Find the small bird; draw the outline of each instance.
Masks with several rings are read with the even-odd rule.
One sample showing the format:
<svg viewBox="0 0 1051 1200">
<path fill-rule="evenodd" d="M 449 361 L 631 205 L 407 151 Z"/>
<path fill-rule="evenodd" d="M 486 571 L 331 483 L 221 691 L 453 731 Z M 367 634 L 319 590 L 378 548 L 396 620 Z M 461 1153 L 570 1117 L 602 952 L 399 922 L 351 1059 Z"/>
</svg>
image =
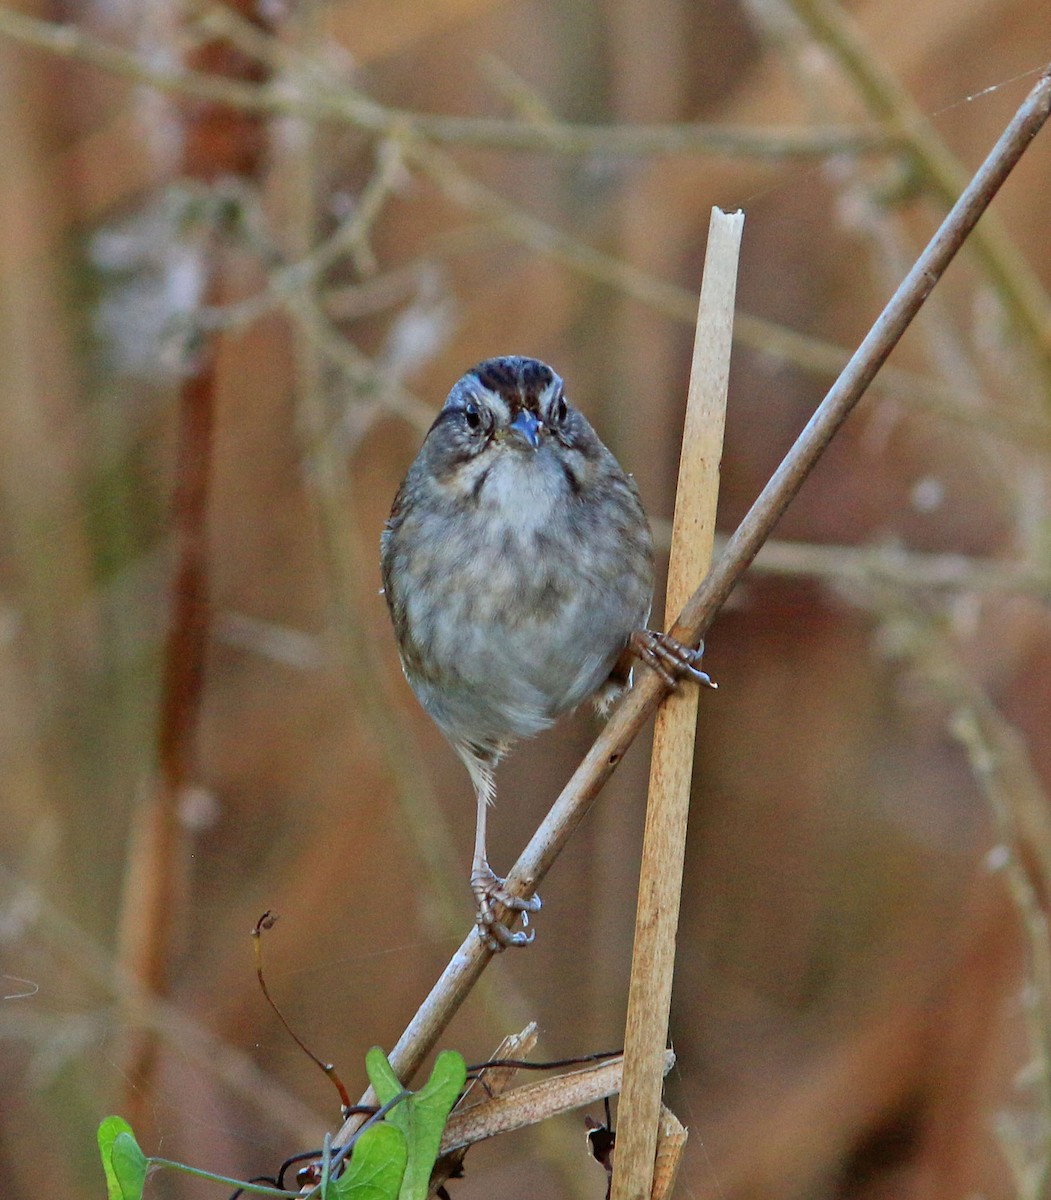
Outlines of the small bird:
<svg viewBox="0 0 1051 1200">
<path fill-rule="evenodd" d="M 511 932 L 500 918 L 496 905 L 521 914 L 524 927 L 541 902 L 511 895 L 489 865 L 486 844 L 486 813 L 495 796 L 494 768 L 516 741 L 533 736 L 589 697 L 603 714 L 630 682 L 631 657 L 640 658 L 674 687 L 681 676 L 714 686 L 698 665 L 702 654 L 646 627 L 653 591 L 652 535 L 635 485 L 578 410 L 569 404 L 560 375 L 537 359 L 511 356 L 489 359 L 469 370 L 453 387 L 397 493 L 381 539 L 382 576 L 404 673 L 419 701 L 466 765 L 476 793 L 477 817 L 471 884 L 477 903 L 476 925 L 490 950 L 530 944 L 534 930 Z"/>
</svg>

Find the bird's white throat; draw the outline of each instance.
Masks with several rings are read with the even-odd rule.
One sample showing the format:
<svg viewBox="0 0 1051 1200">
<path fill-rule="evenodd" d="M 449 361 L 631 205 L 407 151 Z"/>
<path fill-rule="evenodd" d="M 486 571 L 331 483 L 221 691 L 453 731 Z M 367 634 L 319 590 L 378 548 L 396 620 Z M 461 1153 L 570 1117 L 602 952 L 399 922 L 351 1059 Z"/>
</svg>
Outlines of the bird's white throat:
<svg viewBox="0 0 1051 1200">
<path fill-rule="evenodd" d="M 556 511 L 565 501 L 566 481 L 561 467 L 549 450 L 543 447 L 535 451 L 509 451 L 501 454 L 491 466 L 482 489 L 482 500 L 488 510 L 501 512 L 520 529 L 530 530 L 549 523 Z"/>
</svg>

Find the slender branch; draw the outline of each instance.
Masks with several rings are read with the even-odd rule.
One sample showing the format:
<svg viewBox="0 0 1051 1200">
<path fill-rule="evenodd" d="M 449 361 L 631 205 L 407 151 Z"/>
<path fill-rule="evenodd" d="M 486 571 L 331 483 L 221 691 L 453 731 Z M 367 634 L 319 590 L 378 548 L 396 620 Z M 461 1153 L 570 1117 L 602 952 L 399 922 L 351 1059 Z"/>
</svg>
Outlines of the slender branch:
<svg viewBox="0 0 1051 1200">
<path fill-rule="evenodd" d="M 593 126 L 556 122 L 545 126 L 526 121 L 407 112 L 383 106 L 348 89 L 312 92 L 251 85 L 201 72 L 161 64 L 100 39 L 71 24 L 56 24 L 0 7 L 0 34 L 66 58 L 74 59 L 170 93 L 244 109 L 354 125 L 376 134 L 414 136 L 441 144 L 576 155 L 609 155 L 628 156 L 700 153 L 763 159 L 823 158 L 833 154 L 883 152 L 894 148 L 896 142 L 879 129 L 774 127 L 767 129 L 694 123 L 660 126 Z M 274 57 L 261 41 L 254 46 L 259 56 Z M 209 23 L 218 30 L 222 15 L 209 15 Z"/>
<path fill-rule="evenodd" d="M 592 126 L 556 122 L 540 124 L 515 120 L 401 113 L 411 132 L 429 141 L 445 145 L 474 146 L 505 150 L 616 157 L 702 153 L 723 157 L 777 160 L 823 157 L 835 154 L 893 150 L 894 142 L 877 129 L 868 130 L 837 126 L 821 129 L 778 127 L 767 129 L 712 124 Z"/>
<path fill-rule="evenodd" d="M 913 267 L 731 539 L 712 571 L 686 604 L 670 632 L 682 642 L 696 644 L 863 393 L 986 208 L 1051 112 L 1051 66 L 1048 67 Z M 664 683 L 655 673 L 646 671 L 617 708 L 507 876 L 507 885 L 514 894 L 532 895 L 647 719 L 667 692 Z M 389 1055 L 392 1065 L 404 1081 L 415 1073 L 493 956 L 472 928 Z M 339 1133 L 340 1141 L 353 1130 L 353 1119 Z"/>
</svg>

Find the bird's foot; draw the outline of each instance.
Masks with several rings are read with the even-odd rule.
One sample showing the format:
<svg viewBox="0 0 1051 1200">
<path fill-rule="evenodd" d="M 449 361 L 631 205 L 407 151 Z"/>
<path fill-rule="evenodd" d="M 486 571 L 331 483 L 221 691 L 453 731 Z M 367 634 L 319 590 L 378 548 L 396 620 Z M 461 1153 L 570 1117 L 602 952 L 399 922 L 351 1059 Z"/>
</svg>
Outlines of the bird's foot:
<svg viewBox="0 0 1051 1200">
<path fill-rule="evenodd" d="M 529 915 L 541 909 L 541 899 L 536 895 L 528 898 L 512 895 L 505 886 L 505 881 L 494 873 L 487 863 L 480 863 L 475 865 L 471 875 L 471 887 L 477 901 L 476 926 L 480 936 L 488 949 L 495 953 L 509 947 L 523 947 L 531 944 L 535 936 L 535 930 L 528 929 Z M 498 910 L 498 906 L 515 913 L 521 914 L 523 929 L 513 932 L 505 925 Z"/>
<path fill-rule="evenodd" d="M 670 688 L 675 688 L 682 678 L 713 688 L 718 686 L 698 665 L 702 659 L 704 647 L 703 641 L 696 650 L 686 646 L 667 634 L 638 628 L 630 636 L 628 646 L 630 651 L 659 675 Z"/>
</svg>

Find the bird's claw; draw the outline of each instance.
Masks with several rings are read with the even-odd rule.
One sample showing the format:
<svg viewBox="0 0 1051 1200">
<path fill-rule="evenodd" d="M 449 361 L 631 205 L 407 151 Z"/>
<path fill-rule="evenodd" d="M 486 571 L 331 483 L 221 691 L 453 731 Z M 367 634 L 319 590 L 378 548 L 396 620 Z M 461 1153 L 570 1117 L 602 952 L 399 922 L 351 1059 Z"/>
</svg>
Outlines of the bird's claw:
<svg viewBox="0 0 1051 1200">
<path fill-rule="evenodd" d="M 698 665 L 702 660 L 704 648 L 702 641 L 696 649 L 686 646 L 667 634 L 644 629 L 633 631 L 629 640 L 629 648 L 638 658 L 656 672 L 670 688 L 675 688 L 681 679 L 688 679 L 698 684 L 714 688 L 719 687 Z"/>
<path fill-rule="evenodd" d="M 539 896 L 526 897 L 516 896 L 507 890 L 504 880 L 496 875 L 486 863 L 472 872 L 471 885 L 477 902 L 476 925 L 479 934 L 488 949 L 495 953 L 510 947 L 522 947 L 530 945 L 535 937 L 535 930 L 527 928 L 529 924 L 529 914 L 539 911 L 543 904 Z M 501 919 L 502 914 L 497 911 L 497 906 L 521 915 L 523 929 L 512 932 Z"/>
</svg>

